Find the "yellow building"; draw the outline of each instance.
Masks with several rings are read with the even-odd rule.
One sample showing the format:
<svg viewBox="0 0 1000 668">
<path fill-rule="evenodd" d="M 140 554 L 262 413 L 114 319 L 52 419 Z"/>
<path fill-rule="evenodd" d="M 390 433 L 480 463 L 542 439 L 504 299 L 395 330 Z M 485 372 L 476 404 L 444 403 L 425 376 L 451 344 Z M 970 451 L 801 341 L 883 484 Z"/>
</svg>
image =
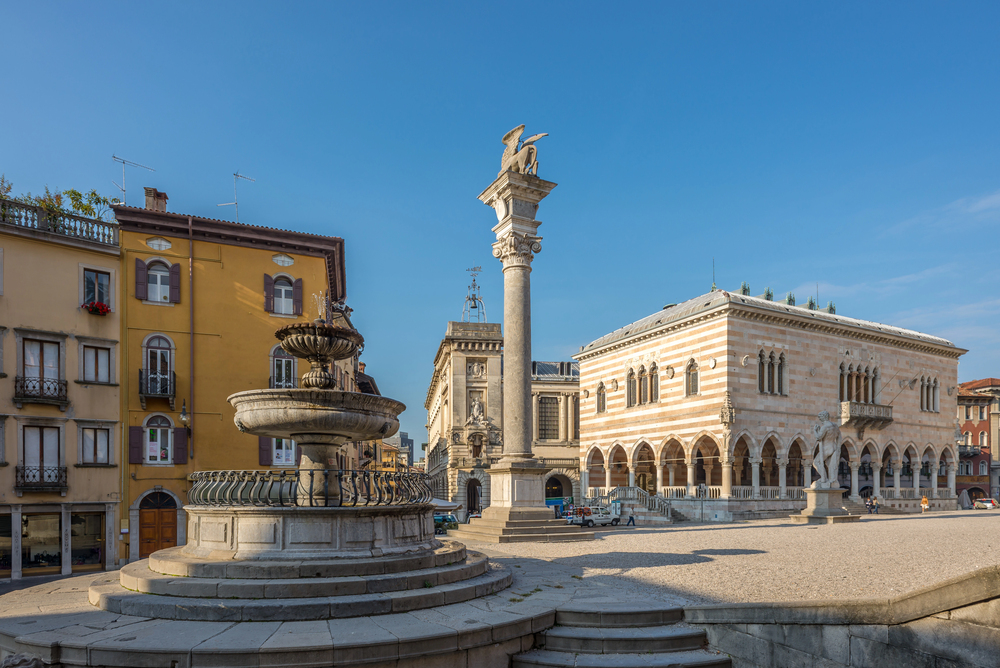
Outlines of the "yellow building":
<svg viewBox="0 0 1000 668">
<path fill-rule="evenodd" d="M 146 188 L 146 208 L 114 206 L 121 233 L 120 298 L 123 329 L 121 398 L 125 424 L 123 501 L 126 506 L 122 556 L 132 562 L 168 545 L 184 544 L 186 523 L 183 508 L 189 486 L 188 475 L 195 470 L 293 468 L 296 458 L 294 444 L 240 434 L 233 423 L 234 411 L 225 399 L 234 392 L 260 388 L 295 386 L 304 370 L 278 347 L 274 331 L 289 323 L 318 317 L 312 295 L 322 292 L 339 301 L 346 297 L 343 239 L 168 213 L 165 194 Z M 353 389 L 354 360 L 347 360 L 334 371 L 344 389 Z"/>
<path fill-rule="evenodd" d="M 117 297 L 120 273 L 117 224 L 69 215 L 49 215 L 41 208 L 0 199 L 0 578 L 83 572 L 115 567 L 118 550 L 109 548 L 118 540 L 119 477 L 123 470 L 119 456 L 122 433 L 119 423 L 121 351 L 119 341 L 122 308 Z M 88 309 L 80 306 L 100 301 Z"/>
</svg>

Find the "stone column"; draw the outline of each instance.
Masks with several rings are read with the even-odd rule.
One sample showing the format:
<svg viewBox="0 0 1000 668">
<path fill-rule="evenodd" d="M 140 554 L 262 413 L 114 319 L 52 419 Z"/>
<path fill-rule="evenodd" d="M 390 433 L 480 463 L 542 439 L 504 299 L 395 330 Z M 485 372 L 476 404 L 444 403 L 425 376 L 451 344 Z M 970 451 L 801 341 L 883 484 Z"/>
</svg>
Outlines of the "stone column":
<svg viewBox="0 0 1000 668">
<path fill-rule="evenodd" d="M 752 485 L 753 489 L 752 494 L 753 499 L 760 499 L 760 469 L 761 459 L 754 458 L 750 460 L 752 467 Z"/>
<path fill-rule="evenodd" d="M 938 471 L 939 464 L 935 464 L 930 467 L 930 491 L 929 498 L 937 498 Z"/>
<path fill-rule="evenodd" d="M 663 472 L 664 466 L 661 464 L 657 464 L 656 469 L 656 494 L 660 494 L 663 486 Z"/>
<path fill-rule="evenodd" d="M 915 491 L 915 496 L 918 500 L 920 497 L 920 474 L 921 462 L 917 462 L 914 464 L 911 460 L 911 470 L 912 486 Z"/>
<path fill-rule="evenodd" d="M 18 504 L 10 505 L 11 511 L 12 549 L 11 560 L 11 580 L 22 578 L 22 546 L 21 542 L 22 534 L 22 506 Z"/>
<path fill-rule="evenodd" d="M 808 488 L 811 486 L 812 458 L 806 459 L 805 457 L 802 461 L 803 471 L 803 488 Z"/>
<path fill-rule="evenodd" d="M 540 422 L 539 409 L 539 393 L 535 392 L 532 395 L 532 436 L 533 442 L 538 442 L 540 430 L 539 429 Z"/>
<path fill-rule="evenodd" d="M 606 463 L 604 468 L 605 472 L 605 489 L 606 491 L 611 489 L 611 469 L 610 465 Z"/>
<path fill-rule="evenodd" d="M 881 464 L 876 462 L 872 462 L 873 480 L 873 496 L 877 497 L 881 496 Z"/>
<path fill-rule="evenodd" d="M 901 459 L 894 459 L 890 461 L 893 468 L 893 473 L 895 498 L 900 498 L 901 482 L 900 484 L 901 470 Z"/>
<path fill-rule="evenodd" d="M 778 471 L 779 481 L 779 498 L 784 499 L 786 495 L 787 477 L 786 479 L 788 460 L 786 459 L 779 459 L 777 462 L 779 467 Z"/>
<path fill-rule="evenodd" d="M 687 497 L 694 497 L 695 481 L 695 463 L 693 459 L 687 462 Z"/>
<path fill-rule="evenodd" d="M 675 475 L 676 465 L 671 464 L 667 467 L 668 469 L 669 479 L 668 486 L 672 487 L 675 486 Z"/>
<path fill-rule="evenodd" d="M 589 496 L 589 471 L 585 468 L 581 470 L 580 479 L 581 489 L 581 496 Z M 575 503 L 579 504 L 581 501 L 574 499 Z"/>
<path fill-rule="evenodd" d="M 950 498 L 956 498 L 956 465 L 953 463 L 947 463 L 947 481 Z"/>
<path fill-rule="evenodd" d="M 566 409 L 566 441 L 572 441 L 575 437 L 575 402 L 575 395 L 571 394 L 565 395 Z"/>
<path fill-rule="evenodd" d="M 850 462 L 851 478 L 851 486 L 850 499 L 857 501 L 859 498 L 859 474 L 860 462 Z"/>
<path fill-rule="evenodd" d="M 732 461 L 726 461 L 722 463 L 722 474 L 721 497 L 724 498 L 728 498 L 732 493 Z"/>
<path fill-rule="evenodd" d="M 628 487 L 635 487 L 635 474 L 634 467 L 630 465 L 628 468 Z"/>
<path fill-rule="evenodd" d="M 568 440 L 566 427 L 567 423 L 566 415 L 568 411 L 567 408 L 567 396 L 563 394 L 558 395 L 559 409 L 558 432 L 558 440 L 561 442 L 565 442 Z"/>
<path fill-rule="evenodd" d="M 61 506 L 61 520 L 60 524 L 61 534 L 61 575 L 70 575 L 72 571 L 71 532 L 71 504 L 62 503 Z"/>
</svg>

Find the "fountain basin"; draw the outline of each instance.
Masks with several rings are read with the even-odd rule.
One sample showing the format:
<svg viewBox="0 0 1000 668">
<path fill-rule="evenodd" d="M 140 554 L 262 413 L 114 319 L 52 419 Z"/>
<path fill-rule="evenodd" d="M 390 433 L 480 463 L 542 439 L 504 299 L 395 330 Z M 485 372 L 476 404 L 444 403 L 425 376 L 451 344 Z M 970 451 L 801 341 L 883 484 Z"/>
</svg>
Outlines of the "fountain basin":
<svg viewBox="0 0 1000 668">
<path fill-rule="evenodd" d="M 233 394 L 226 399 L 236 410 L 235 422 L 240 431 L 266 437 L 293 439 L 302 443 L 322 443 L 337 445 L 350 441 L 390 437 L 399 430 L 398 416 L 406 407 L 401 402 L 382 396 L 351 392 L 302 388 L 252 390 Z"/>
</svg>

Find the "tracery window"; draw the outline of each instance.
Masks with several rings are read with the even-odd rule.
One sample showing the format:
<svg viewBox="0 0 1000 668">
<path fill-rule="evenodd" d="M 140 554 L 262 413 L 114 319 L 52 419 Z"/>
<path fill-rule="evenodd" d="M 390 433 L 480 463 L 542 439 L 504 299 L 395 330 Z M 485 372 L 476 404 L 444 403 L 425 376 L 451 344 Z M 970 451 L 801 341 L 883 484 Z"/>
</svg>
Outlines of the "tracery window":
<svg viewBox="0 0 1000 668">
<path fill-rule="evenodd" d="M 935 378 L 921 376 L 920 381 L 920 410 L 928 412 L 939 412 L 939 384 L 937 379 Z"/>
<path fill-rule="evenodd" d="M 604 384 L 600 383 L 597 389 L 597 413 L 604 413 L 606 410 L 606 390 Z"/>
<path fill-rule="evenodd" d="M 629 369 L 627 376 L 626 386 L 627 402 L 627 407 L 632 407 L 636 405 L 636 378 L 633 370 Z"/>
<path fill-rule="evenodd" d="M 776 357 L 774 352 L 767 354 L 762 349 L 758 355 L 758 391 L 762 394 L 786 395 L 786 383 L 785 376 L 787 367 L 785 354 L 783 353 Z"/>
<path fill-rule="evenodd" d="M 840 369 L 840 378 L 839 391 L 840 401 L 849 401 L 870 404 L 875 404 L 880 390 L 880 373 L 878 367 L 866 367 L 841 364 Z"/>
<path fill-rule="evenodd" d="M 644 404 L 648 402 L 648 378 L 644 367 L 640 367 L 639 372 L 639 397 L 638 404 Z"/>
<path fill-rule="evenodd" d="M 689 396 L 697 395 L 699 391 L 699 370 L 697 364 L 693 359 L 688 364 L 685 371 L 685 387 L 686 395 Z"/>
<path fill-rule="evenodd" d="M 649 374 L 650 398 L 650 402 L 658 402 L 659 384 L 658 377 L 658 370 L 655 363 L 650 366 Z"/>
</svg>

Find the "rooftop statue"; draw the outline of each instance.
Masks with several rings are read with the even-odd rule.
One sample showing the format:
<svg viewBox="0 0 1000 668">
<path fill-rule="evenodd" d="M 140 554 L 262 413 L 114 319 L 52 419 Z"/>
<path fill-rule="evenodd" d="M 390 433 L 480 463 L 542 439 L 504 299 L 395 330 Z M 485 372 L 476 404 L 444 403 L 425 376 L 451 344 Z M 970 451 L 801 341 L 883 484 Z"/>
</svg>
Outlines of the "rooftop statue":
<svg viewBox="0 0 1000 668">
<path fill-rule="evenodd" d="M 508 171 L 537 175 L 537 149 L 533 144 L 548 133 L 535 134 L 522 142 L 520 138 L 523 133 L 525 127 L 523 123 L 505 134 L 501 141 L 506 145 L 503 155 L 501 169 L 498 175 Z"/>
<path fill-rule="evenodd" d="M 819 450 L 814 452 L 813 466 L 817 469 L 818 478 L 812 485 L 812 489 L 828 489 L 840 487 L 837 475 L 841 443 L 841 435 L 839 426 L 832 422 L 828 411 L 822 411 L 818 416 L 818 422 L 812 427 L 816 442 L 815 448 Z"/>
</svg>

